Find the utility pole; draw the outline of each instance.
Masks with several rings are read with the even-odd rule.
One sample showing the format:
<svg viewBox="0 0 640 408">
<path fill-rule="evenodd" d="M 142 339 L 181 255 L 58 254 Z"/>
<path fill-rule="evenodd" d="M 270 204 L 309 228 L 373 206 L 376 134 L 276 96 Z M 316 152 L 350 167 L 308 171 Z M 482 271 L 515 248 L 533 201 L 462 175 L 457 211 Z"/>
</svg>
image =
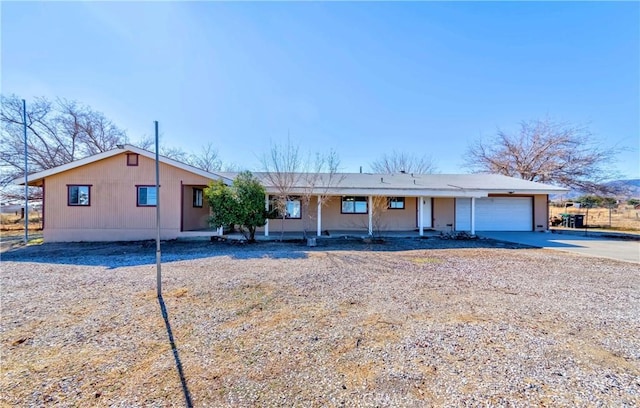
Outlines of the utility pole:
<svg viewBox="0 0 640 408">
<path fill-rule="evenodd" d="M 159 146 L 158 125 L 158 121 L 155 121 L 155 161 L 156 183 L 156 254 L 157 278 L 157 294 L 158 298 L 162 298 L 161 275 L 161 257 L 160 234 L 160 194 L 159 190 L 160 186 L 159 165 Z"/>
<path fill-rule="evenodd" d="M 29 223 L 28 198 L 28 158 L 27 135 L 26 108 L 26 102 L 23 98 L 22 102 L 23 106 L 23 121 L 24 143 L 24 167 L 25 189 L 25 199 L 24 220 L 25 228 L 24 241 L 26 245 L 28 242 L 28 227 Z"/>
</svg>

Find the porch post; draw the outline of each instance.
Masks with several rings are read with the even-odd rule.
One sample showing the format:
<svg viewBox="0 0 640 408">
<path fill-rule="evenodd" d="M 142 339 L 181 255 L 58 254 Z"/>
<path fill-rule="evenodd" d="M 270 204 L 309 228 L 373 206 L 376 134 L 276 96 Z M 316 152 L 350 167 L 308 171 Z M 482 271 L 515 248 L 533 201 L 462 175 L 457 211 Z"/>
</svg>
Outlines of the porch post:
<svg viewBox="0 0 640 408">
<path fill-rule="evenodd" d="M 269 236 L 269 220 L 267 217 L 266 223 L 264 227 L 264 236 L 267 237 Z M 270 195 L 266 194 L 265 199 L 265 208 L 268 212 L 269 208 L 269 196 Z"/>
<path fill-rule="evenodd" d="M 418 212 L 419 232 L 419 236 L 423 236 L 424 234 L 423 222 L 424 218 L 423 204 L 424 198 L 425 197 L 422 196 L 418 197 Z"/>
<path fill-rule="evenodd" d="M 321 196 L 317 196 L 317 236 L 320 237 L 321 235 L 322 224 L 321 223 L 321 213 L 322 215 L 321 206 Z"/>
<path fill-rule="evenodd" d="M 368 199 L 368 234 L 373 236 L 373 196 L 369 196 Z"/>
<path fill-rule="evenodd" d="M 475 235 L 475 197 L 472 197 L 471 200 L 471 235 Z"/>
</svg>

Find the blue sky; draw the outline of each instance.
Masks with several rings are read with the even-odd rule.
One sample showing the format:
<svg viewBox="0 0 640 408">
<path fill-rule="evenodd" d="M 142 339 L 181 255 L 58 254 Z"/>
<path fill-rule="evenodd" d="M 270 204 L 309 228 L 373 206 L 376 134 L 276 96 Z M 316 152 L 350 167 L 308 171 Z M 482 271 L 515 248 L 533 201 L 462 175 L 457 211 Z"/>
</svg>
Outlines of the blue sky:
<svg viewBox="0 0 640 408">
<path fill-rule="evenodd" d="M 588 125 L 604 145 L 626 148 L 615 167 L 627 178 L 640 178 L 640 2 L 495 3 L 425 2 L 279 3 L 181 2 L 3 2 L 1 6 L 1 92 L 29 99 L 38 96 L 72 98 L 102 112 L 127 131 L 131 141 L 153 134 L 153 120 L 159 120 L 163 144 L 192 151 L 212 141 L 223 160 L 258 170 L 260 157 L 272 143 L 284 143 L 288 136 L 304 150 L 319 152 L 336 149 L 342 161 L 342 171 L 357 171 L 385 152 L 394 150 L 431 155 L 442 173 L 466 172 L 461 166 L 464 151 L 472 140 L 493 135 L 497 129 L 516 129 L 520 121 L 548 117 L 557 120 Z"/>
</svg>

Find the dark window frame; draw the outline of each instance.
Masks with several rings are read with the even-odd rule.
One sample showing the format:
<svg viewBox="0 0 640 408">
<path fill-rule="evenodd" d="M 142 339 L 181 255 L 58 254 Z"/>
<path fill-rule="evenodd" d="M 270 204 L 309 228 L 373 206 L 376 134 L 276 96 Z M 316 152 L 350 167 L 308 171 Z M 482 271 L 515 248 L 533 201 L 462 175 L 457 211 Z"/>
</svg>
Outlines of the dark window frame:
<svg viewBox="0 0 640 408">
<path fill-rule="evenodd" d="M 126 156 L 126 160 L 127 166 L 138 166 L 139 164 L 139 155 L 135 153 L 127 153 Z"/>
<path fill-rule="evenodd" d="M 204 197 L 203 190 L 202 188 L 193 188 L 193 203 L 192 203 L 194 208 L 203 208 Z"/>
<path fill-rule="evenodd" d="M 76 207 L 91 207 L 91 190 L 92 184 L 67 184 L 67 206 Z M 78 190 L 78 203 L 71 203 L 71 188 L 79 188 L 81 187 L 87 187 L 87 203 L 85 204 L 79 202 L 80 195 Z"/>
<path fill-rule="evenodd" d="M 406 202 L 405 197 L 389 197 L 388 200 L 388 207 L 386 208 L 393 210 L 404 210 L 406 207 Z M 401 203 L 401 206 L 392 206 L 392 202 L 397 204 Z"/>
<path fill-rule="evenodd" d="M 297 202 L 299 211 L 298 212 L 299 215 L 296 217 L 288 215 L 290 214 L 285 214 L 285 219 L 302 219 L 302 206 L 301 197 L 297 196 L 287 197 L 287 206 L 291 202 Z M 275 207 L 274 202 L 278 198 L 274 196 L 269 196 L 269 219 L 282 219 L 281 215 Z"/>
<path fill-rule="evenodd" d="M 141 188 L 145 188 L 150 189 L 148 188 L 156 189 L 156 185 L 136 185 L 136 207 L 156 207 L 157 205 L 158 204 L 141 204 L 140 201 L 140 190 Z M 157 203 L 158 196 L 158 192 L 156 190 L 156 203 Z"/>
<path fill-rule="evenodd" d="M 364 196 L 341 196 L 341 214 L 368 214 L 369 210 L 369 202 L 368 197 Z M 344 205 L 345 201 L 349 202 L 353 202 L 353 211 L 344 211 Z M 358 202 L 365 202 L 365 211 L 356 211 L 356 207 Z"/>
</svg>

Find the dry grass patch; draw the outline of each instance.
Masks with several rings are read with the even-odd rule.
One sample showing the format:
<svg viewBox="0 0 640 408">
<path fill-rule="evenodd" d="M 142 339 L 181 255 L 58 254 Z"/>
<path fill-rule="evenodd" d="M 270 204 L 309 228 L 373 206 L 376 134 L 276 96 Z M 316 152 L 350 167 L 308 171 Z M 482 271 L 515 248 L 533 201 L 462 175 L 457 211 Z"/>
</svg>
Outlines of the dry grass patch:
<svg viewBox="0 0 640 408">
<path fill-rule="evenodd" d="M 164 300 L 187 387 L 195 406 L 239 407 L 262 406 L 340 407 L 345 406 L 557 405 L 637 405 L 640 401 L 640 318 L 640 278 L 634 265 L 546 251 L 481 248 L 424 249 L 377 246 L 372 249 L 327 248 L 301 253 L 300 247 L 272 244 L 233 248 L 209 245 L 192 259 L 163 264 Z M 110 266 L 140 254 L 124 254 L 111 259 L 103 246 L 91 261 L 92 266 L 63 264 L 63 258 L 36 261 L 32 252 L 24 259 L 2 260 L 0 325 L 2 406 L 182 406 L 186 400 L 155 291 L 155 266 L 152 259 L 137 266 Z M 73 246 L 68 246 L 62 256 L 72 256 Z M 91 257 L 85 245 L 77 247 Z"/>
<path fill-rule="evenodd" d="M 581 214 L 586 216 L 584 222 L 591 227 L 608 228 L 624 231 L 632 231 L 640 232 L 640 210 L 635 209 L 631 206 L 626 206 L 611 210 L 604 208 L 590 208 L 587 215 L 587 209 L 570 207 L 566 208 L 562 207 L 549 206 L 549 212 L 550 217 L 560 217 L 561 213 L 576 214 Z"/>
</svg>

